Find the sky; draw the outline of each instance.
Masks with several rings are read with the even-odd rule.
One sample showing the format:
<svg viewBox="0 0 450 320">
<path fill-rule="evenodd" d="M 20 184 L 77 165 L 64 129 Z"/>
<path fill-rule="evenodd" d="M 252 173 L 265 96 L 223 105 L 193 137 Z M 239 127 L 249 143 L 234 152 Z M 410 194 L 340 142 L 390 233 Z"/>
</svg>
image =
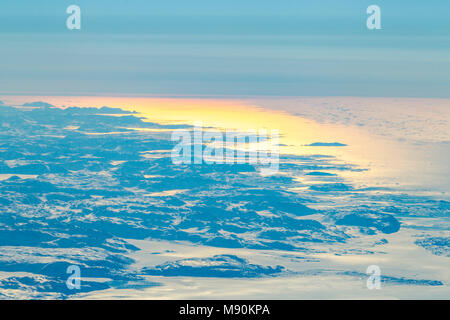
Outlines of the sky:
<svg viewBox="0 0 450 320">
<path fill-rule="evenodd" d="M 39 0 L 1 0 L 0 5 L 0 94 L 47 95 L 202 95 L 301 96 L 352 96 L 450 98 L 450 2 L 439 0 L 424 1 L 376 0 L 311 1 L 223 0 L 174 0 L 166 1 L 140 0 L 118 1 L 96 0 Z M 67 30 L 66 25 L 66 8 L 73 3 L 81 8 L 81 30 Z M 381 10 L 381 30 L 370 30 L 366 28 L 367 6 L 377 4 Z"/>
</svg>

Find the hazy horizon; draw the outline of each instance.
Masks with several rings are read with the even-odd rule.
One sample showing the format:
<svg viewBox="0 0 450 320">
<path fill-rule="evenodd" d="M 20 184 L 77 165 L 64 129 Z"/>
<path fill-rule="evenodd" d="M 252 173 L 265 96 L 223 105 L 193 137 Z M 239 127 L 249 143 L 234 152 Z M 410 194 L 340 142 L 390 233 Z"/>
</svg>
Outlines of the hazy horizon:
<svg viewBox="0 0 450 320">
<path fill-rule="evenodd" d="M 0 5 L 0 40 L 2 44 L 0 55 L 0 92 L 9 94 L 72 95 L 124 94 L 189 95 L 352 96 L 450 98 L 450 23 L 446 13 L 450 8 L 450 2 L 428 1 L 425 8 L 420 1 L 376 1 L 381 9 L 381 30 L 368 30 L 366 26 L 366 9 L 373 1 L 323 1 L 316 3 L 305 1 L 229 1 L 225 2 L 203 1 L 172 1 L 168 3 L 153 1 L 76 1 L 81 10 L 81 30 L 67 30 L 65 23 L 69 15 L 65 12 L 71 1 L 3 1 Z"/>
</svg>

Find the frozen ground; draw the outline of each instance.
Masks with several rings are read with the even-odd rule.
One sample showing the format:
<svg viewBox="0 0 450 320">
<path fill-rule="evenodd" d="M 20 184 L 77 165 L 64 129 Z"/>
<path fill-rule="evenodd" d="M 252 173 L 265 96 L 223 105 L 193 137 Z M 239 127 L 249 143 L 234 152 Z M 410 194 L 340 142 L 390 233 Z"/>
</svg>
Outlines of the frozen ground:
<svg viewBox="0 0 450 320">
<path fill-rule="evenodd" d="M 320 145 L 317 153 L 281 155 L 280 174 L 272 176 L 261 176 L 257 166 L 247 164 L 233 165 L 174 165 L 169 156 L 174 144 L 170 139 L 171 130 L 189 125 L 152 123 L 150 114 L 145 121 L 129 111 L 114 108 L 69 108 L 63 110 L 44 103 L 32 103 L 19 108 L 6 106 L 7 101 L 0 109 L 0 298 L 16 298 L 352 298 L 449 298 L 449 258 L 450 246 L 448 190 L 445 183 L 421 187 L 422 171 L 416 171 L 411 183 L 403 185 L 404 173 L 389 177 L 388 172 L 401 170 L 404 159 L 392 159 L 393 171 L 381 171 L 385 175 L 379 180 L 371 180 L 379 163 L 373 163 L 372 167 L 350 161 L 351 157 L 337 157 L 333 150 L 351 149 L 353 144 L 337 135 L 335 141 L 308 141 Z M 409 150 L 411 145 L 423 146 L 438 145 L 444 151 L 431 156 L 433 170 L 440 167 L 442 179 L 448 177 L 448 108 L 438 106 L 440 117 L 421 115 L 418 120 L 433 128 L 430 132 L 407 129 L 402 140 L 401 114 L 380 130 L 383 120 L 382 113 L 368 114 L 370 108 L 352 109 L 352 101 L 339 101 L 339 109 L 316 109 L 311 101 L 305 108 L 297 105 L 296 110 L 325 130 L 328 122 L 350 127 L 355 125 L 379 142 L 391 140 Z M 382 275 L 382 290 L 368 290 L 366 268 L 370 265 L 379 265 Z M 68 265 L 80 265 L 82 278 L 81 290 L 70 290 L 66 285 Z M 427 163 L 420 160 L 413 163 L 420 168 Z M 269 101 L 272 109 L 282 102 Z M 390 136 L 378 140 L 384 131 Z M 397 180 L 383 186 L 382 181 Z M 287 110 L 296 106 L 285 103 Z M 340 110 L 345 103 L 347 110 Z"/>
</svg>

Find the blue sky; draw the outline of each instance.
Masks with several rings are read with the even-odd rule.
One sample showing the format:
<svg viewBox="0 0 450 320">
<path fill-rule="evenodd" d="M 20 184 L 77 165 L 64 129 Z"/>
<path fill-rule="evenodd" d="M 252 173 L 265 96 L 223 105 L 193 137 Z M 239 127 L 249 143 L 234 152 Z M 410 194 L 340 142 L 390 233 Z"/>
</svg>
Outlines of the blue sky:
<svg viewBox="0 0 450 320">
<path fill-rule="evenodd" d="M 419 97 L 450 97 L 450 3 L 446 1 L 375 1 L 278 1 L 254 0 L 132 1 L 80 0 L 60 1 L 2 0 L 0 4 L 0 94 L 77 94 L 252 95 L 326 96 L 333 95 Z M 82 30 L 69 31 L 65 28 L 66 8 L 72 4 L 80 5 L 82 12 Z M 366 25 L 366 8 L 372 4 L 380 5 L 382 30 L 367 30 Z"/>
</svg>

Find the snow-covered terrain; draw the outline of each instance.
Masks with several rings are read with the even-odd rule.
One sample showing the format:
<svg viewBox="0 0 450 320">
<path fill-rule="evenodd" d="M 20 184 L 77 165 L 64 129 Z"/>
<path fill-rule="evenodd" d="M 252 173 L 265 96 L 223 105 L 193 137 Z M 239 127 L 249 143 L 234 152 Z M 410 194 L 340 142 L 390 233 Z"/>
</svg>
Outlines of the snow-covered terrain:
<svg viewBox="0 0 450 320">
<path fill-rule="evenodd" d="M 174 164 L 169 155 L 175 144 L 170 138 L 171 131 L 178 128 L 193 129 L 189 124 L 158 124 L 126 109 L 74 107 L 61 109 L 46 103 L 36 102 L 17 107 L 0 104 L 0 298 L 273 298 L 449 298 L 450 206 L 443 189 L 442 197 L 437 193 L 428 194 L 399 185 L 377 186 L 350 179 L 355 173 L 368 171 L 366 167 L 326 153 L 327 148 L 347 148 L 348 141 L 313 141 L 309 147 L 320 146 L 318 154 L 280 154 L 280 173 L 273 175 L 261 175 L 257 164 Z M 376 264 L 381 269 L 382 289 L 368 290 L 366 268 Z M 80 289 L 69 289 L 66 284 L 70 264 L 80 266 L 82 280 Z M 435 131 L 434 143 L 440 143 L 448 153 L 445 128 L 439 127 L 444 133 Z"/>
</svg>

